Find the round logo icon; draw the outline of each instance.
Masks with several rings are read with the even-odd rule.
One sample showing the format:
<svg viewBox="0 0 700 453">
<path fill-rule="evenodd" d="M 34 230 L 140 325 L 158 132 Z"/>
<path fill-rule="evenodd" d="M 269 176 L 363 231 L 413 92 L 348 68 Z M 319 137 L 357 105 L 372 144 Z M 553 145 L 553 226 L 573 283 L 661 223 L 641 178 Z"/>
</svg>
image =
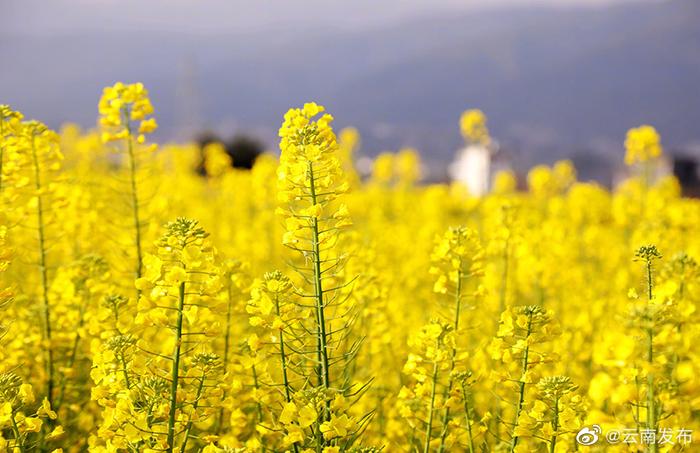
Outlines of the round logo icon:
<svg viewBox="0 0 700 453">
<path fill-rule="evenodd" d="M 588 446 L 593 445 L 599 441 L 599 435 L 603 432 L 600 426 L 596 424 L 589 427 L 584 427 L 577 433 L 576 438 L 577 443 L 584 446 Z"/>
</svg>

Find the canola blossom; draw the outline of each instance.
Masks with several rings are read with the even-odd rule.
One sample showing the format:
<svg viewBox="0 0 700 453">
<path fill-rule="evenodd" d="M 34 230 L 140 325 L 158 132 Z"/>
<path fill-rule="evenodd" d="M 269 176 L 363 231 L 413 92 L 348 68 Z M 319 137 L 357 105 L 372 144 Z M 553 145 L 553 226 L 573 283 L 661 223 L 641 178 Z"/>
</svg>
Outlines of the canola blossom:
<svg viewBox="0 0 700 453">
<path fill-rule="evenodd" d="M 71 125 L 57 133 L 3 104 L 0 113 L 0 452 L 291 452 L 295 453 L 446 452 L 572 452 L 592 448 L 608 452 L 695 452 L 689 433 L 700 429 L 700 371 L 698 313 L 700 298 L 700 201 L 684 198 L 674 177 L 657 177 L 656 164 L 663 151 L 659 134 L 649 125 L 630 130 L 621 150 L 632 176 L 613 190 L 578 180 L 570 161 L 534 167 L 527 176 L 527 190 L 518 191 L 514 173 L 496 174 L 489 194 L 475 198 L 459 183 L 422 185 L 420 154 L 411 148 L 379 154 L 369 177 L 359 177 L 352 160 L 361 138 L 354 128 L 335 133 L 332 116 L 314 102 L 289 110 L 281 119 L 279 152 L 262 155 L 251 170 L 235 169 L 221 144 L 156 146 L 147 138 L 157 127 L 156 112 L 143 85 L 118 83 L 105 89 L 98 106 L 98 129 L 83 131 Z M 484 113 L 469 109 L 458 122 L 467 143 L 488 146 L 491 142 Z M 636 442 L 610 441 L 609 432 L 626 432 Z M 203 154 L 207 177 L 196 172 Z"/>
</svg>

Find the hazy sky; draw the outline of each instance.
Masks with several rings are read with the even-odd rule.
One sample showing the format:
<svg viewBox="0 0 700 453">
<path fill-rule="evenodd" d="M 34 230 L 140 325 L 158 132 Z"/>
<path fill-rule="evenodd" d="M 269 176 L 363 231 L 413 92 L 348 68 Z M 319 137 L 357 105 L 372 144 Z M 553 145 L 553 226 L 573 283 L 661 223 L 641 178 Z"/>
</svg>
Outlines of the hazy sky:
<svg viewBox="0 0 700 453">
<path fill-rule="evenodd" d="M 85 30 L 129 30 L 146 28 L 156 30 L 203 33 L 233 31 L 246 31 L 277 26 L 294 27 L 328 26 L 355 27 L 374 26 L 445 11 L 460 11 L 517 5 L 522 6 L 552 5 L 557 7 L 578 6 L 596 7 L 619 3 L 662 0 L 357 0 L 350 1 L 312 0 L 88 0 L 0 0 L 0 30 L 32 34 L 48 34 L 78 32 Z"/>
<path fill-rule="evenodd" d="M 588 149 L 618 151 L 627 128 L 645 123 L 657 125 L 667 145 L 680 147 L 697 141 L 700 112 L 700 36 L 697 28 L 700 0 L 80 0 L 0 0 L 0 61 L 13 61 L 0 69 L 0 100 L 55 127 L 69 120 L 91 128 L 95 123 L 97 99 L 102 88 L 119 80 L 144 82 L 151 92 L 158 115 L 160 138 L 179 137 L 198 128 L 211 128 L 226 135 L 246 129 L 274 147 L 279 118 L 287 108 L 312 99 L 327 105 L 338 118 L 338 124 L 359 126 L 369 153 L 413 145 L 436 159 L 447 159 L 462 142 L 454 123 L 465 108 L 483 108 L 499 141 L 535 162 Z M 477 14 L 484 9 L 504 8 L 494 13 Z"/>
</svg>

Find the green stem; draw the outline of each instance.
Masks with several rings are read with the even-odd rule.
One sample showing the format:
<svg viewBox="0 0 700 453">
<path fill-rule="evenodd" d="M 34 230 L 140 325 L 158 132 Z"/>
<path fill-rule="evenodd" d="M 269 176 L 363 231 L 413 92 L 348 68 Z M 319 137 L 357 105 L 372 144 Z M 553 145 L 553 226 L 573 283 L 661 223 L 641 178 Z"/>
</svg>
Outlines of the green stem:
<svg viewBox="0 0 700 453">
<path fill-rule="evenodd" d="M 653 299 L 653 284 L 652 269 L 652 265 L 650 260 L 647 260 L 646 264 L 647 282 L 648 301 L 651 302 Z"/>
<path fill-rule="evenodd" d="M 181 282 L 179 288 L 179 300 L 177 314 L 177 321 L 175 333 L 175 344 L 172 356 L 172 361 L 170 399 L 167 440 L 168 446 L 166 451 L 172 453 L 174 446 L 175 429 L 177 402 L 177 395 L 179 383 L 179 368 L 182 337 L 183 323 L 183 316 L 185 297 L 185 282 Z"/>
<path fill-rule="evenodd" d="M 286 401 L 291 403 L 291 394 L 287 370 L 287 365 L 285 348 L 283 328 L 279 328 L 280 344 L 280 352 L 281 366 L 283 377 L 283 381 L 285 392 Z M 279 296 L 275 295 L 275 302 L 276 314 L 279 318 L 281 312 L 279 304 Z"/>
<path fill-rule="evenodd" d="M 559 427 L 559 399 L 556 397 L 554 406 L 553 423 L 553 428 L 554 432 L 551 438 L 550 445 L 550 453 L 554 453 L 556 445 L 557 439 L 557 431 Z"/>
<path fill-rule="evenodd" d="M 423 452 L 428 453 L 429 451 L 430 444 L 432 432 L 432 426 L 434 414 L 434 404 L 435 400 L 436 392 L 438 369 L 438 363 L 435 361 L 432 376 L 432 383 L 431 396 L 429 410 L 429 415 L 425 435 L 424 448 Z"/>
<path fill-rule="evenodd" d="M 639 434 L 641 430 L 640 410 L 641 404 L 641 392 L 640 387 L 641 387 L 638 376 L 635 376 L 635 385 L 637 396 L 636 394 L 635 414 L 635 418 L 636 424 L 637 434 Z M 636 364 L 635 367 L 636 369 Z"/>
<path fill-rule="evenodd" d="M 292 401 L 291 397 L 291 393 L 287 370 L 287 364 L 285 348 L 283 328 L 279 328 L 280 344 L 280 354 L 281 366 L 283 378 L 283 382 L 285 393 L 286 400 L 288 403 Z M 280 310 L 279 297 L 277 294 L 275 297 L 275 304 L 276 314 L 279 318 L 281 312 Z M 294 452 L 298 453 L 299 448 L 296 442 L 293 445 Z"/>
<path fill-rule="evenodd" d="M 228 301 L 227 305 L 226 324 L 226 330 L 224 340 L 224 347 L 223 368 L 225 374 L 228 370 L 229 354 L 230 348 L 231 328 L 232 306 L 232 293 L 231 284 L 232 286 L 230 275 L 228 281 L 227 293 Z"/>
<path fill-rule="evenodd" d="M 469 404 L 466 385 L 462 381 L 462 386 L 464 407 L 466 422 L 469 444 L 469 452 L 474 453 L 473 435 L 472 434 L 470 414 Z"/>
<path fill-rule="evenodd" d="M 12 430 L 15 437 L 16 444 L 14 447 L 18 448 L 20 453 L 24 453 L 26 451 L 24 447 L 24 441 L 22 440 L 22 436 L 19 430 L 15 417 L 15 413 L 13 412 L 10 417 L 12 424 Z"/>
<path fill-rule="evenodd" d="M 324 295 L 322 283 L 322 273 L 320 251 L 320 244 L 318 219 L 314 216 L 312 228 L 313 269 L 314 275 L 314 285 L 317 316 L 318 340 L 321 377 L 322 384 L 325 389 L 330 389 L 330 380 L 327 337 L 325 321 L 325 314 Z M 313 163 L 309 162 L 308 168 L 310 188 L 312 204 L 316 206 L 317 200 L 313 167 Z M 330 421 L 330 401 L 326 401 L 326 412 L 324 416 L 325 421 Z"/>
<path fill-rule="evenodd" d="M 499 290 L 499 313 L 505 311 L 508 287 L 510 252 L 510 233 L 509 231 L 505 241 L 503 256 L 503 268 L 501 276 L 501 284 Z M 495 433 L 496 439 L 500 439 L 500 424 L 498 422 L 501 418 L 502 409 L 498 402 L 498 399 L 494 399 L 493 403 L 494 417 L 489 422 L 489 431 Z M 498 331 L 498 316 L 494 316 L 495 321 L 494 334 Z"/>
<path fill-rule="evenodd" d="M 50 321 L 50 311 L 48 293 L 48 275 L 46 260 L 46 244 L 43 203 L 41 176 L 36 148 L 35 138 L 32 134 L 31 147 L 34 167 L 35 183 L 35 187 L 37 194 L 37 211 L 38 233 L 40 260 L 39 264 L 42 288 L 43 338 L 47 344 L 46 349 L 46 361 L 45 366 L 47 375 L 46 392 L 49 403 L 53 403 L 54 369 L 53 356 L 52 333 Z"/>
<path fill-rule="evenodd" d="M 654 336 L 653 319 L 648 320 L 650 327 L 646 328 L 647 338 L 647 360 L 650 366 L 650 369 L 647 375 L 647 429 L 652 430 L 656 430 L 656 410 L 654 384 L 654 376 L 651 370 L 653 363 L 653 340 Z M 648 304 L 651 304 L 653 297 L 653 281 L 651 260 L 647 260 L 646 266 L 647 276 Z M 648 447 L 649 452 L 655 453 L 657 450 L 655 443 L 650 443 Z M 651 316 L 654 316 L 652 311 Z"/>
<path fill-rule="evenodd" d="M 652 372 L 650 371 L 647 376 L 647 429 L 656 431 L 656 412 L 654 384 L 654 377 Z M 648 360 L 651 365 L 653 362 L 653 349 L 652 345 L 653 335 L 653 329 L 648 329 Z M 654 453 L 657 451 L 655 443 L 649 443 L 649 451 Z"/>
<path fill-rule="evenodd" d="M 262 423 L 264 419 L 264 415 L 262 409 L 262 407 L 259 401 L 256 402 L 256 407 L 258 419 L 257 423 Z M 260 389 L 257 372 L 255 365 L 254 364 L 251 368 L 252 370 L 255 390 L 257 391 Z"/>
<path fill-rule="evenodd" d="M 131 190 L 133 223 L 135 231 L 135 241 L 137 257 L 136 270 L 136 278 L 142 277 L 142 245 L 140 215 L 140 207 L 139 203 L 136 176 L 136 164 L 131 125 L 129 118 L 129 111 L 125 108 L 123 114 L 127 132 L 127 151 L 129 163 L 129 169 Z M 140 295 L 140 291 L 137 291 L 137 295 Z"/>
<path fill-rule="evenodd" d="M 195 401 L 193 404 L 193 410 L 196 411 L 203 390 L 205 379 L 205 374 L 204 369 L 200 378 L 200 382 L 196 394 Z M 186 448 L 186 447 L 193 423 L 191 419 L 188 421 L 183 442 L 183 443 L 180 449 L 180 453 L 184 453 Z"/>
<path fill-rule="evenodd" d="M 519 383 L 519 395 L 513 425 L 513 434 L 510 452 L 514 453 L 516 447 L 518 442 L 518 436 L 515 435 L 515 430 L 517 429 L 519 417 L 521 413 L 524 401 L 525 387 L 525 383 L 523 379 L 525 378 L 529 363 L 528 364 L 529 356 L 529 345 L 525 347 L 522 364 L 522 371 L 521 379 Z M 530 312 L 528 315 L 527 332 L 525 340 L 526 345 L 531 334 L 532 324 L 532 315 Z"/>
<path fill-rule="evenodd" d="M 455 334 L 459 327 L 460 314 L 461 308 L 461 297 L 462 281 L 461 260 L 460 262 L 457 281 L 457 286 L 455 296 L 455 317 L 453 326 Z M 448 425 L 450 410 L 447 406 L 445 410 L 442 423 L 442 430 L 439 449 L 438 448 L 439 453 L 444 452 L 446 438 L 448 429 Z M 450 359 L 450 368 L 448 384 L 445 394 L 445 401 L 448 398 L 453 386 L 452 372 L 453 372 L 455 365 L 456 348 L 452 348 Z"/>
<path fill-rule="evenodd" d="M 227 297 L 228 297 L 226 320 L 226 327 L 224 341 L 223 368 L 224 374 L 228 372 L 228 368 L 231 332 L 232 302 L 232 290 L 231 275 L 228 275 Z M 216 429 L 216 433 L 218 434 L 222 428 L 225 408 L 221 407 L 219 413 Z M 225 390 L 222 395 L 222 401 L 226 396 Z"/>
<path fill-rule="evenodd" d="M 84 316 L 86 307 L 89 303 L 90 298 L 88 290 L 88 295 L 81 306 L 79 312 L 79 320 L 78 327 L 74 341 L 72 346 L 67 368 L 71 368 L 74 366 L 77 356 L 78 347 L 80 342 L 80 331 L 84 324 Z M 61 406 L 63 402 L 65 394 L 65 389 L 67 380 L 66 376 L 62 376 L 59 394 L 54 410 L 58 412 L 58 410 Z"/>
<path fill-rule="evenodd" d="M 119 360 L 122 366 L 122 371 L 127 389 L 130 389 L 131 387 L 126 361 L 123 349 L 119 353 Z M 115 304 L 113 311 L 115 330 L 119 336 L 123 334 L 119 328 L 119 308 Z"/>
<path fill-rule="evenodd" d="M 127 389 L 130 389 L 131 387 L 128 371 L 125 358 L 124 355 L 124 351 L 120 352 L 120 360 L 122 365 L 122 369 Z"/>
</svg>

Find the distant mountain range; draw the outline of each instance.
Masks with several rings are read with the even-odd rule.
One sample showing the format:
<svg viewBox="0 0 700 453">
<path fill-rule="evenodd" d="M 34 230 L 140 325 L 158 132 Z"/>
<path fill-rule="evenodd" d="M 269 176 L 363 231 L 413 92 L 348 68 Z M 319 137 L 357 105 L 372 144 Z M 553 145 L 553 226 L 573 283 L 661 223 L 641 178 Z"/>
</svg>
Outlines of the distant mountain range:
<svg viewBox="0 0 700 453">
<path fill-rule="evenodd" d="M 191 131 L 195 126 L 215 128 L 227 134 L 244 129 L 258 134 L 272 147 L 275 143 L 275 131 L 286 108 L 311 100 L 326 104 L 341 126 L 356 125 L 363 135 L 363 153 L 370 154 L 407 145 L 419 148 L 435 166 L 448 161 L 460 143 L 457 122 L 462 109 L 477 107 L 488 113 L 490 130 L 519 167 L 572 155 L 596 168 L 619 161 L 625 130 L 645 122 L 657 126 L 668 149 L 693 151 L 700 142 L 700 1 L 677 0 L 659 4 L 632 4 L 602 9 L 584 8 L 524 8 L 427 17 L 410 22 L 355 32 L 334 30 L 331 24 L 320 24 L 318 28 L 264 30 L 243 33 L 179 34 L 150 32 L 69 34 L 51 38 L 0 33 L 0 102 L 7 102 L 53 126 L 72 119 L 86 126 L 95 125 L 96 107 L 101 88 L 118 80 L 144 82 L 152 91 L 163 139 L 177 137 L 177 129 Z"/>
</svg>

